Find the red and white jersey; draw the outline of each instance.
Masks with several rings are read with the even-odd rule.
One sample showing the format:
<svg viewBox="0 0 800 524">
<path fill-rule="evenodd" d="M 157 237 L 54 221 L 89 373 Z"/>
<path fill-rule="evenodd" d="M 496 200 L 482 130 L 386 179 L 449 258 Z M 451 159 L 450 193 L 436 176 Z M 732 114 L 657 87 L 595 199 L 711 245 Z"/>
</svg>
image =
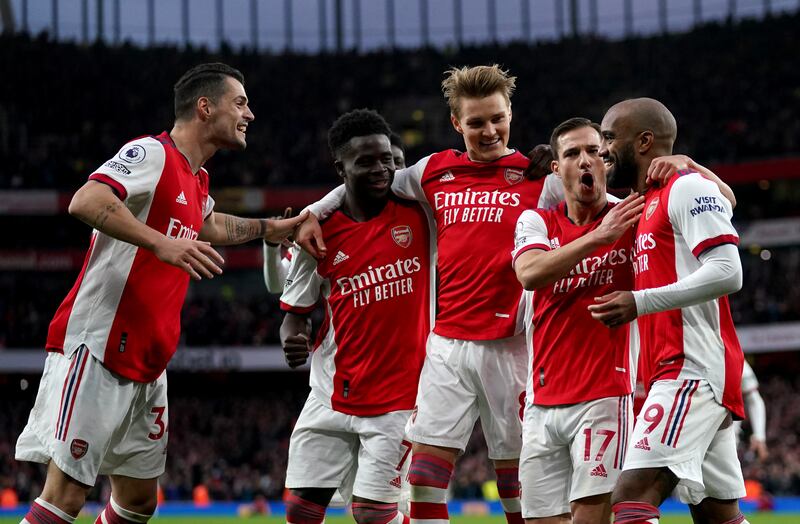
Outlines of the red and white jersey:
<svg viewBox="0 0 800 524">
<path fill-rule="evenodd" d="M 633 290 L 632 245 L 633 233 L 624 235 L 614 243 L 600 247 L 584 258 L 564 277 L 552 284 L 534 291 L 532 301 L 532 355 L 528 383 L 528 394 L 535 405 L 557 405 L 572 404 L 609 397 L 623 396 L 631 393 L 631 360 L 627 326 L 610 329 L 593 319 L 586 307 L 595 303 L 594 298 L 619 290 Z M 526 210 L 520 216 L 515 233 L 515 248 L 512 255 L 514 261 L 522 254 L 532 249 L 549 250 L 560 248 L 594 230 L 601 222 L 606 213 L 616 204 L 609 203 L 605 210 L 591 223 L 577 226 L 568 218 L 566 204 L 562 203 L 555 210 Z"/>
<path fill-rule="evenodd" d="M 319 399 L 334 410 L 357 416 L 373 416 L 414 407 L 431 319 L 430 244 L 427 217 L 417 203 L 391 200 L 377 217 L 358 223 L 339 210 L 322 223 L 322 229 L 330 255 L 320 262 L 301 249 L 294 257 L 281 302 L 282 310 L 298 314 L 306 314 L 313 310 L 321 297 L 325 299 L 326 319 L 320 331 L 322 339 L 312 355 L 310 385 Z"/>
<path fill-rule="evenodd" d="M 58 309 L 50 325 L 46 346 L 48 350 L 70 354 L 83 344 L 109 369 L 126 378 L 141 382 L 152 382 L 162 373 L 176 349 L 180 332 L 180 314 L 190 278 L 183 270 L 161 261 L 150 251 L 116 239 L 95 229 L 83 267 L 76 282 Z M 194 175 L 186 158 L 178 151 L 168 132 L 156 136 L 140 138 L 128 143 L 113 157 L 95 171 L 88 179 L 109 185 L 137 219 L 170 238 L 197 238 L 205 219 L 212 211 L 214 203 L 208 194 L 209 178 L 204 168 Z"/>
<path fill-rule="evenodd" d="M 729 201 L 722 196 L 716 184 L 691 171 L 681 171 L 663 187 L 651 188 L 646 194 L 645 209 L 637 227 L 635 245 L 635 290 L 655 288 L 674 283 L 696 271 L 701 264 L 697 257 L 706 250 L 727 243 L 738 244 L 738 235 L 731 223 L 732 210 Z M 735 332 L 727 297 L 723 296 L 698 305 L 641 316 L 638 321 L 641 348 L 640 371 L 642 381 L 648 389 L 654 381 L 664 379 L 708 380 L 718 402 L 738 416 L 743 417 L 741 386 L 743 354 Z"/>
<path fill-rule="evenodd" d="M 472 162 L 464 152 L 448 150 L 425 157 L 414 165 L 396 173 L 393 189 L 400 196 L 426 202 L 432 208 L 436 226 L 439 285 L 438 290 L 438 309 L 434 330 L 438 335 L 465 340 L 489 340 L 507 338 L 523 331 L 521 302 L 523 292 L 507 259 L 512 237 L 518 217 L 524 209 L 553 207 L 563 199 L 563 184 L 553 175 L 534 181 L 524 178 L 524 172 L 530 160 L 518 151 L 488 163 Z"/>
</svg>

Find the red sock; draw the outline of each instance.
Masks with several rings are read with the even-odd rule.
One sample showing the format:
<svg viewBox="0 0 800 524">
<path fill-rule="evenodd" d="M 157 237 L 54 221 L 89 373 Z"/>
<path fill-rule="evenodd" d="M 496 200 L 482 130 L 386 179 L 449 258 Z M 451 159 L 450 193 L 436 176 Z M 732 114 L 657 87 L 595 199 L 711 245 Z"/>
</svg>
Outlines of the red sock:
<svg viewBox="0 0 800 524">
<path fill-rule="evenodd" d="M 453 470 L 453 465 L 446 460 L 429 454 L 421 453 L 414 453 L 412 457 L 408 475 L 408 480 L 411 487 L 410 518 L 413 524 L 421 524 L 439 520 L 449 521 L 449 516 L 447 508 L 447 490 Z"/>
<path fill-rule="evenodd" d="M 49 509 L 40 504 L 35 500 L 31 505 L 29 512 L 25 515 L 24 519 L 31 524 L 72 524 L 73 520 L 66 520 Z"/>
<path fill-rule="evenodd" d="M 724 524 L 740 524 L 744 522 L 745 520 L 745 516 L 740 512 L 737 516 L 723 523 Z"/>
<path fill-rule="evenodd" d="M 291 493 L 286 497 L 286 518 L 288 523 L 293 524 L 319 524 L 324 520 L 326 507 L 306 500 Z"/>
<path fill-rule="evenodd" d="M 523 524 L 523 519 L 521 515 L 520 492 L 519 472 L 517 467 L 512 467 L 508 468 L 496 468 L 498 494 L 505 513 L 506 519 L 508 524 Z"/>
<path fill-rule="evenodd" d="M 612 511 L 614 515 L 614 524 L 650 524 L 657 523 L 660 516 L 659 508 L 643 502 L 625 501 L 612 505 Z"/>
<path fill-rule="evenodd" d="M 399 512 L 397 503 L 377 503 L 355 502 L 352 505 L 352 513 L 355 521 L 359 524 L 408 524 L 409 518 Z"/>
</svg>

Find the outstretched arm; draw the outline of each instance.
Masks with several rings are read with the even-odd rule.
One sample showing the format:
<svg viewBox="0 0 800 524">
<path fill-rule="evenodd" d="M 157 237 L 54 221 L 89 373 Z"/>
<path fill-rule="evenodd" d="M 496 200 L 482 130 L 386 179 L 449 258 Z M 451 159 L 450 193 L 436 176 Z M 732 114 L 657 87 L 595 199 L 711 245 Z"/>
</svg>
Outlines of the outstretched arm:
<svg viewBox="0 0 800 524">
<path fill-rule="evenodd" d="M 688 169 L 695 170 L 716 184 L 724 197 L 731 203 L 731 207 L 735 209 L 736 203 L 735 195 L 730 187 L 719 178 L 714 172 L 685 155 L 670 155 L 656 158 L 651 163 L 648 169 L 647 180 L 647 185 L 660 180 L 665 182 L 678 171 Z"/>
<path fill-rule="evenodd" d="M 213 212 L 207 217 L 199 234 L 199 239 L 209 242 L 214 245 L 231 245 L 244 243 L 248 241 L 260 238 L 273 243 L 278 243 L 292 235 L 297 227 L 307 218 L 309 213 L 305 211 L 296 217 L 284 219 L 259 219 L 243 218 L 228 214 Z"/>
</svg>

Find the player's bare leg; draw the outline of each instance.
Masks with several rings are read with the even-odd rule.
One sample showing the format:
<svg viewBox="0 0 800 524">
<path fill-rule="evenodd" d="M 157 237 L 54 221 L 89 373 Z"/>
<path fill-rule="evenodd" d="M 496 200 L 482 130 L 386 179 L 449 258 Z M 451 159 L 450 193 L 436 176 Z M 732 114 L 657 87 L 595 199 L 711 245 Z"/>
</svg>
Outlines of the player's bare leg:
<svg viewBox="0 0 800 524">
<path fill-rule="evenodd" d="M 689 505 L 694 524 L 747 524 L 748 522 L 740 510 L 737 499 L 727 500 L 714 499 L 710 497 L 702 500 L 700 504 L 696 505 Z"/>
<path fill-rule="evenodd" d="M 611 493 L 607 493 L 581 498 L 571 503 L 572 520 L 573 524 L 606 524 L 610 522 L 611 518 Z"/>
<path fill-rule="evenodd" d="M 527 524 L 566 524 L 572 522 L 572 516 L 568 513 L 564 514 L 538 518 L 529 518 L 523 520 Z"/>
<path fill-rule="evenodd" d="M 355 521 L 359 524 L 409 524 L 409 517 L 398 511 L 398 502 L 389 503 L 365 498 L 353 495 L 352 512 Z"/>
<path fill-rule="evenodd" d="M 111 500 L 96 519 L 95 524 L 114 524 L 147 523 L 157 508 L 157 478 L 147 479 L 137 479 L 125 476 L 111 475 Z"/>
<path fill-rule="evenodd" d="M 521 512 L 520 491 L 521 487 L 519 479 L 519 459 L 511 460 L 493 460 L 496 471 L 498 492 L 508 524 L 523 524 Z"/>
<path fill-rule="evenodd" d="M 455 461 L 459 451 L 458 449 L 414 443 L 412 449 L 412 458 L 408 476 L 411 491 L 410 514 L 412 524 L 429 524 L 445 522 L 449 520 L 449 516 L 447 508 L 447 492 Z"/>
<path fill-rule="evenodd" d="M 296 488 L 291 490 L 286 502 L 286 515 L 287 523 L 293 524 L 302 522 L 306 524 L 318 524 L 323 522 L 326 509 L 337 488 Z"/>
<path fill-rule="evenodd" d="M 84 504 L 91 487 L 81 483 L 64 473 L 51 461 L 48 466 L 48 470 L 44 488 L 40 497 L 33 502 L 29 511 L 21 522 L 23 523 L 52 522 L 60 524 L 74 522 Z"/>
<path fill-rule="evenodd" d="M 623 471 L 618 480 L 611 497 L 612 509 L 615 523 L 636 524 L 658 524 L 660 515 L 658 508 L 674 489 L 678 483 L 678 479 L 667 467 L 662 468 L 648 468 Z"/>
</svg>

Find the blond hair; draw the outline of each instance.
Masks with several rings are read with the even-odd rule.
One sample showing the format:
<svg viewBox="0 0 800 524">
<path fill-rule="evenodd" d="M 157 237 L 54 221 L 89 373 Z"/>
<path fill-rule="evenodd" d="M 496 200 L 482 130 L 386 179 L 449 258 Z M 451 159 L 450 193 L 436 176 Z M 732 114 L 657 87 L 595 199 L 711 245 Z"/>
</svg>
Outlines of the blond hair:
<svg viewBox="0 0 800 524">
<path fill-rule="evenodd" d="M 510 106 L 510 98 L 514 93 L 516 77 L 510 76 L 508 71 L 502 69 L 497 63 L 490 66 L 454 67 L 445 72 L 445 79 L 441 82 L 442 90 L 452 113 L 456 118 L 460 117 L 460 98 L 483 98 L 500 92 Z"/>
</svg>

